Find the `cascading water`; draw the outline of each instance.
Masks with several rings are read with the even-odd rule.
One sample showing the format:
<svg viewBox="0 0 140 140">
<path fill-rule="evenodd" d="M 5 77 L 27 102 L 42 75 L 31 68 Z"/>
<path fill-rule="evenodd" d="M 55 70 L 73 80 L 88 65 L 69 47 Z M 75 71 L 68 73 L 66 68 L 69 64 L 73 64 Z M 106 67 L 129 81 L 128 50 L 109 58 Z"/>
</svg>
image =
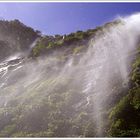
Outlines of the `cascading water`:
<svg viewBox="0 0 140 140">
<path fill-rule="evenodd" d="M 30 99 L 30 103 L 33 107 L 38 101 L 40 97 L 45 97 L 49 98 L 56 92 L 64 92 L 73 90 L 79 92 L 78 101 L 80 102 L 74 102 L 74 106 L 75 112 L 81 108 L 87 109 L 92 106 L 92 108 L 89 112 L 93 118 L 95 124 L 96 132 L 95 136 L 104 136 L 104 127 L 106 127 L 105 121 L 104 117 L 107 112 L 106 111 L 112 104 L 117 96 L 123 90 L 127 88 L 129 80 L 129 75 L 131 71 L 131 63 L 133 59 L 136 54 L 136 49 L 139 41 L 140 33 L 140 14 L 135 14 L 131 16 L 124 18 L 120 18 L 120 22 L 116 24 L 102 28 L 89 42 L 89 46 L 87 51 L 82 56 L 78 56 L 78 60 L 75 65 L 75 56 L 69 56 L 67 62 L 63 64 L 56 60 L 56 55 L 63 55 L 63 52 L 56 52 L 50 56 L 46 58 L 40 59 L 37 62 L 33 61 L 23 61 L 23 59 L 15 59 L 11 65 L 10 61 L 1 63 L 0 68 L 0 74 L 1 78 L 0 87 L 0 106 L 3 108 L 8 108 L 8 102 L 17 98 L 17 104 L 28 104 Z M 71 95 L 76 97 L 76 93 Z M 29 94 L 33 91 L 33 95 Z"/>
<path fill-rule="evenodd" d="M 108 28 L 104 28 L 101 35 L 97 34 L 95 38 L 91 40 L 89 44 L 91 46 L 90 47 L 87 53 L 84 58 L 81 59 L 81 63 L 86 65 L 87 66 L 91 66 L 89 67 L 91 68 L 86 70 L 85 80 L 85 84 L 83 92 L 87 93 L 89 97 L 91 102 L 93 102 L 94 109 L 93 111 L 94 117 L 96 121 L 97 132 L 97 136 L 103 136 L 103 126 L 104 128 L 103 112 L 106 112 L 106 106 L 110 103 L 111 103 L 112 98 L 116 98 L 115 94 L 119 93 L 124 89 L 128 87 L 129 77 L 129 75 L 131 71 L 131 63 L 134 58 L 135 55 L 136 57 L 136 49 L 138 45 L 140 34 L 140 27 L 139 29 L 140 21 L 140 14 L 136 14 L 129 17 L 124 18 L 120 18 L 120 24 L 116 25 L 114 25 Z"/>
</svg>

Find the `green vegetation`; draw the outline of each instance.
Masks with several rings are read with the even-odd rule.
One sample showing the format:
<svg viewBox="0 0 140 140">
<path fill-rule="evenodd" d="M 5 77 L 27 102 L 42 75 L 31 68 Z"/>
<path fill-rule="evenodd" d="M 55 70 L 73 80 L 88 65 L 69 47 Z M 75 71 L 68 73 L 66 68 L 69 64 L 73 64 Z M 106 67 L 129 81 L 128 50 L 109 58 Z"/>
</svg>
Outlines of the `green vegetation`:
<svg viewBox="0 0 140 140">
<path fill-rule="evenodd" d="M 53 82 L 51 85 L 50 79 L 46 81 L 43 81 L 33 86 L 42 85 L 37 89 L 29 87 L 29 93 L 23 93 L 24 97 L 20 97 L 22 102 L 23 98 L 25 99 L 24 103 L 21 103 L 19 98 L 17 97 L 10 101 L 7 106 L 3 108 L 1 106 L 0 115 L 0 137 L 69 137 L 67 136 L 74 137 L 89 137 L 94 136 L 94 123 L 91 116 L 87 113 L 86 108 L 84 109 L 76 110 L 75 106 L 78 103 L 84 98 L 82 94 L 80 93 L 75 89 L 67 90 L 69 89 L 64 87 L 69 83 L 71 79 L 63 79 L 65 80 L 59 79 L 59 83 L 60 81 L 61 80 L 61 86 L 57 87 L 57 91 L 50 95 L 45 97 L 43 94 L 41 97 L 41 94 L 40 89 L 42 92 L 42 89 L 49 86 L 53 86 Z M 35 94 L 33 93 L 38 92 Z"/>
<path fill-rule="evenodd" d="M 38 56 L 41 51 L 44 51 L 42 50 L 46 48 L 45 45 L 40 42 L 37 47 L 34 48 L 33 51 L 34 56 Z"/>
<path fill-rule="evenodd" d="M 77 47 L 73 49 L 73 53 L 76 54 L 80 52 L 84 47 L 85 46 L 81 46 Z"/>
<path fill-rule="evenodd" d="M 139 137 L 140 135 L 140 120 L 139 122 L 140 116 L 140 53 L 138 53 L 138 55 L 136 59 L 134 64 L 133 65 L 133 70 L 131 76 L 131 87 L 129 90 L 127 95 L 123 97 L 120 101 L 112 110 L 109 117 L 110 117 L 110 126 L 109 135 L 115 137 Z"/>
<path fill-rule="evenodd" d="M 63 49 L 70 48 L 70 47 L 76 45 L 74 46 L 78 45 L 78 46 L 86 44 L 87 40 L 88 40 L 92 37 L 96 35 L 96 33 L 100 32 L 100 30 L 102 35 L 102 29 L 107 26 L 113 27 L 114 26 L 115 26 L 121 22 L 118 19 L 117 21 L 111 22 L 108 23 L 101 27 L 97 27 L 94 29 L 90 29 L 86 31 L 78 31 L 74 33 L 71 33 L 67 35 L 61 36 L 62 35 L 48 36 L 42 36 L 41 38 L 33 49 L 32 52 L 31 56 L 33 57 L 37 57 L 37 56 L 49 54 L 52 50 L 57 50 L 63 48 Z M 76 47 L 74 52 L 75 54 L 76 52 Z M 41 44 L 43 45 L 40 45 Z"/>
<path fill-rule="evenodd" d="M 93 35 L 95 35 L 95 33 L 99 30 L 93 29 L 89 30 L 88 30 L 84 32 L 82 31 L 77 31 L 76 33 L 72 33 L 68 35 L 61 36 L 59 35 L 55 35 L 54 37 L 52 36 L 45 36 L 41 37 L 41 38 L 33 49 L 32 52 L 31 56 L 34 57 L 39 56 L 44 54 L 44 55 L 48 54 L 53 50 L 57 50 L 62 48 L 65 49 L 70 48 L 72 46 L 78 45 L 78 46 L 82 44 L 84 45 L 87 39 Z M 76 49 L 75 47 L 74 53 L 77 53 L 81 49 L 83 48 L 79 47 Z"/>
</svg>

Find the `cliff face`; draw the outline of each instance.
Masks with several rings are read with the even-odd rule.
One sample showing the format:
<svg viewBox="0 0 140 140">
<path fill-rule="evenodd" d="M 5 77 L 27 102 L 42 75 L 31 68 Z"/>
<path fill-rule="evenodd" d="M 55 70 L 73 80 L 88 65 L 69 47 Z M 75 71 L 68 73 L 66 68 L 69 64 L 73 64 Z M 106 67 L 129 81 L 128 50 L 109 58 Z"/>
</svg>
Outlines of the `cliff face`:
<svg viewBox="0 0 140 140">
<path fill-rule="evenodd" d="M 1 20 L 0 23 L 0 50 L 1 48 L 0 55 L 0 59 L 3 59 L 8 56 L 14 53 L 21 52 L 25 51 L 29 49 L 29 47 L 34 40 L 38 37 L 39 37 L 38 31 L 35 31 L 31 28 L 26 26 L 19 21 L 17 20 L 9 21 Z"/>
</svg>

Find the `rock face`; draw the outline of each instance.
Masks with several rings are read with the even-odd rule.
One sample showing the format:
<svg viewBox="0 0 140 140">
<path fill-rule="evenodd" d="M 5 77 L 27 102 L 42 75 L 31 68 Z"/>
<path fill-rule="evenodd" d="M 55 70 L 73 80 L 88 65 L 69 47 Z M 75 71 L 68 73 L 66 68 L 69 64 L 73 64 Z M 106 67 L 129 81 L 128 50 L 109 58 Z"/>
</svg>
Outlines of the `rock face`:
<svg viewBox="0 0 140 140">
<path fill-rule="evenodd" d="M 38 31 L 34 31 L 32 28 L 28 27 L 23 24 L 18 20 L 9 21 L 1 20 L 0 23 L 0 54 L 0 60 L 3 59 L 13 53 L 26 51 L 34 40 L 38 37 L 39 37 Z"/>
<path fill-rule="evenodd" d="M 12 48 L 11 48 L 9 43 L 6 41 L 0 40 L 0 60 L 4 59 L 4 57 L 9 56 L 11 51 L 12 51 Z"/>
</svg>

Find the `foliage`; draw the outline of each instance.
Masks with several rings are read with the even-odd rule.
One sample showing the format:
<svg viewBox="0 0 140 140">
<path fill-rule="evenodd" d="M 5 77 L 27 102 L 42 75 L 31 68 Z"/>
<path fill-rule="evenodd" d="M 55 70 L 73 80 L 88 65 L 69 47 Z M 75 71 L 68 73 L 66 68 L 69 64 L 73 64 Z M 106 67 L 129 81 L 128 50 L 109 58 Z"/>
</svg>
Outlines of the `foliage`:
<svg viewBox="0 0 140 140">
<path fill-rule="evenodd" d="M 62 49 L 60 48 L 66 49 L 64 48 L 69 48 L 74 45 L 79 45 L 83 44 L 92 37 L 96 35 L 96 33 L 100 32 L 101 30 L 101 34 L 103 29 L 106 26 L 112 26 L 117 24 L 121 22 L 117 21 L 115 22 L 111 22 L 107 24 L 106 24 L 102 27 L 97 27 L 94 29 L 90 29 L 86 31 L 78 31 L 74 33 L 71 33 L 67 35 L 63 35 L 62 37 L 62 35 L 46 36 L 42 36 L 41 38 L 33 49 L 32 52 L 31 56 L 34 57 L 39 56 L 44 54 L 48 54 L 52 51 L 50 50 Z M 38 44 L 43 44 L 42 47 Z M 78 52 L 78 49 L 74 52 L 75 54 L 77 50 Z"/>
<path fill-rule="evenodd" d="M 45 36 L 41 37 L 41 38 L 33 49 L 32 52 L 31 56 L 35 57 L 38 56 L 45 54 L 49 54 L 51 51 L 52 50 L 60 49 L 62 48 L 64 49 L 69 48 L 75 44 L 79 45 L 78 46 L 82 43 L 82 44 L 87 40 L 99 30 L 97 29 L 91 29 L 84 32 L 85 31 L 77 31 L 77 32 L 62 36 L 61 35 L 49 36 Z M 75 47 L 74 54 L 81 50 L 82 48 L 83 47 L 79 47 L 76 49 Z M 39 45 L 42 44 L 42 46 Z"/>
<path fill-rule="evenodd" d="M 73 53 L 76 54 L 80 52 L 83 48 L 85 46 L 81 46 L 77 47 L 73 49 Z"/>
<path fill-rule="evenodd" d="M 73 89 L 69 90 L 66 86 L 70 81 L 72 79 L 65 79 L 61 81 L 61 86 L 59 87 L 55 87 L 57 88 L 56 92 L 47 96 L 41 96 L 41 92 L 39 91 L 45 88 L 45 90 L 47 86 L 53 86 L 54 83 L 51 83 L 52 79 L 48 79 L 37 84 L 41 86 L 35 90 L 34 88 L 29 87 L 26 92 L 28 91 L 27 96 L 27 98 L 23 92 L 22 100 L 24 98 L 25 98 L 25 102 L 18 102 L 20 98 L 16 97 L 12 100 L 14 101 L 9 102 L 6 107 L 0 109 L 0 137 L 69 137 L 67 136 L 75 137 L 79 136 L 81 137 L 88 136 L 86 137 L 94 136 L 94 124 L 92 120 L 92 117 L 87 113 L 86 109 L 84 109 L 76 110 L 75 106 L 84 98 L 82 94 L 75 89 Z M 37 93 L 35 95 L 35 92 L 39 92 Z"/>
<path fill-rule="evenodd" d="M 133 65 L 133 69 L 131 79 L 131 87 L 129 90 L 127 95 L 123 97 L 120 101 L 112 110 L 110 114 L 110 126 L 109 135 L 114 137 L 139 137 L 140 135 L 140 123 L 139 119 L 140 113 L 140 72 L 140 55 L 139 53 L 136 59 L 134 64 Z"/>
</svg>

